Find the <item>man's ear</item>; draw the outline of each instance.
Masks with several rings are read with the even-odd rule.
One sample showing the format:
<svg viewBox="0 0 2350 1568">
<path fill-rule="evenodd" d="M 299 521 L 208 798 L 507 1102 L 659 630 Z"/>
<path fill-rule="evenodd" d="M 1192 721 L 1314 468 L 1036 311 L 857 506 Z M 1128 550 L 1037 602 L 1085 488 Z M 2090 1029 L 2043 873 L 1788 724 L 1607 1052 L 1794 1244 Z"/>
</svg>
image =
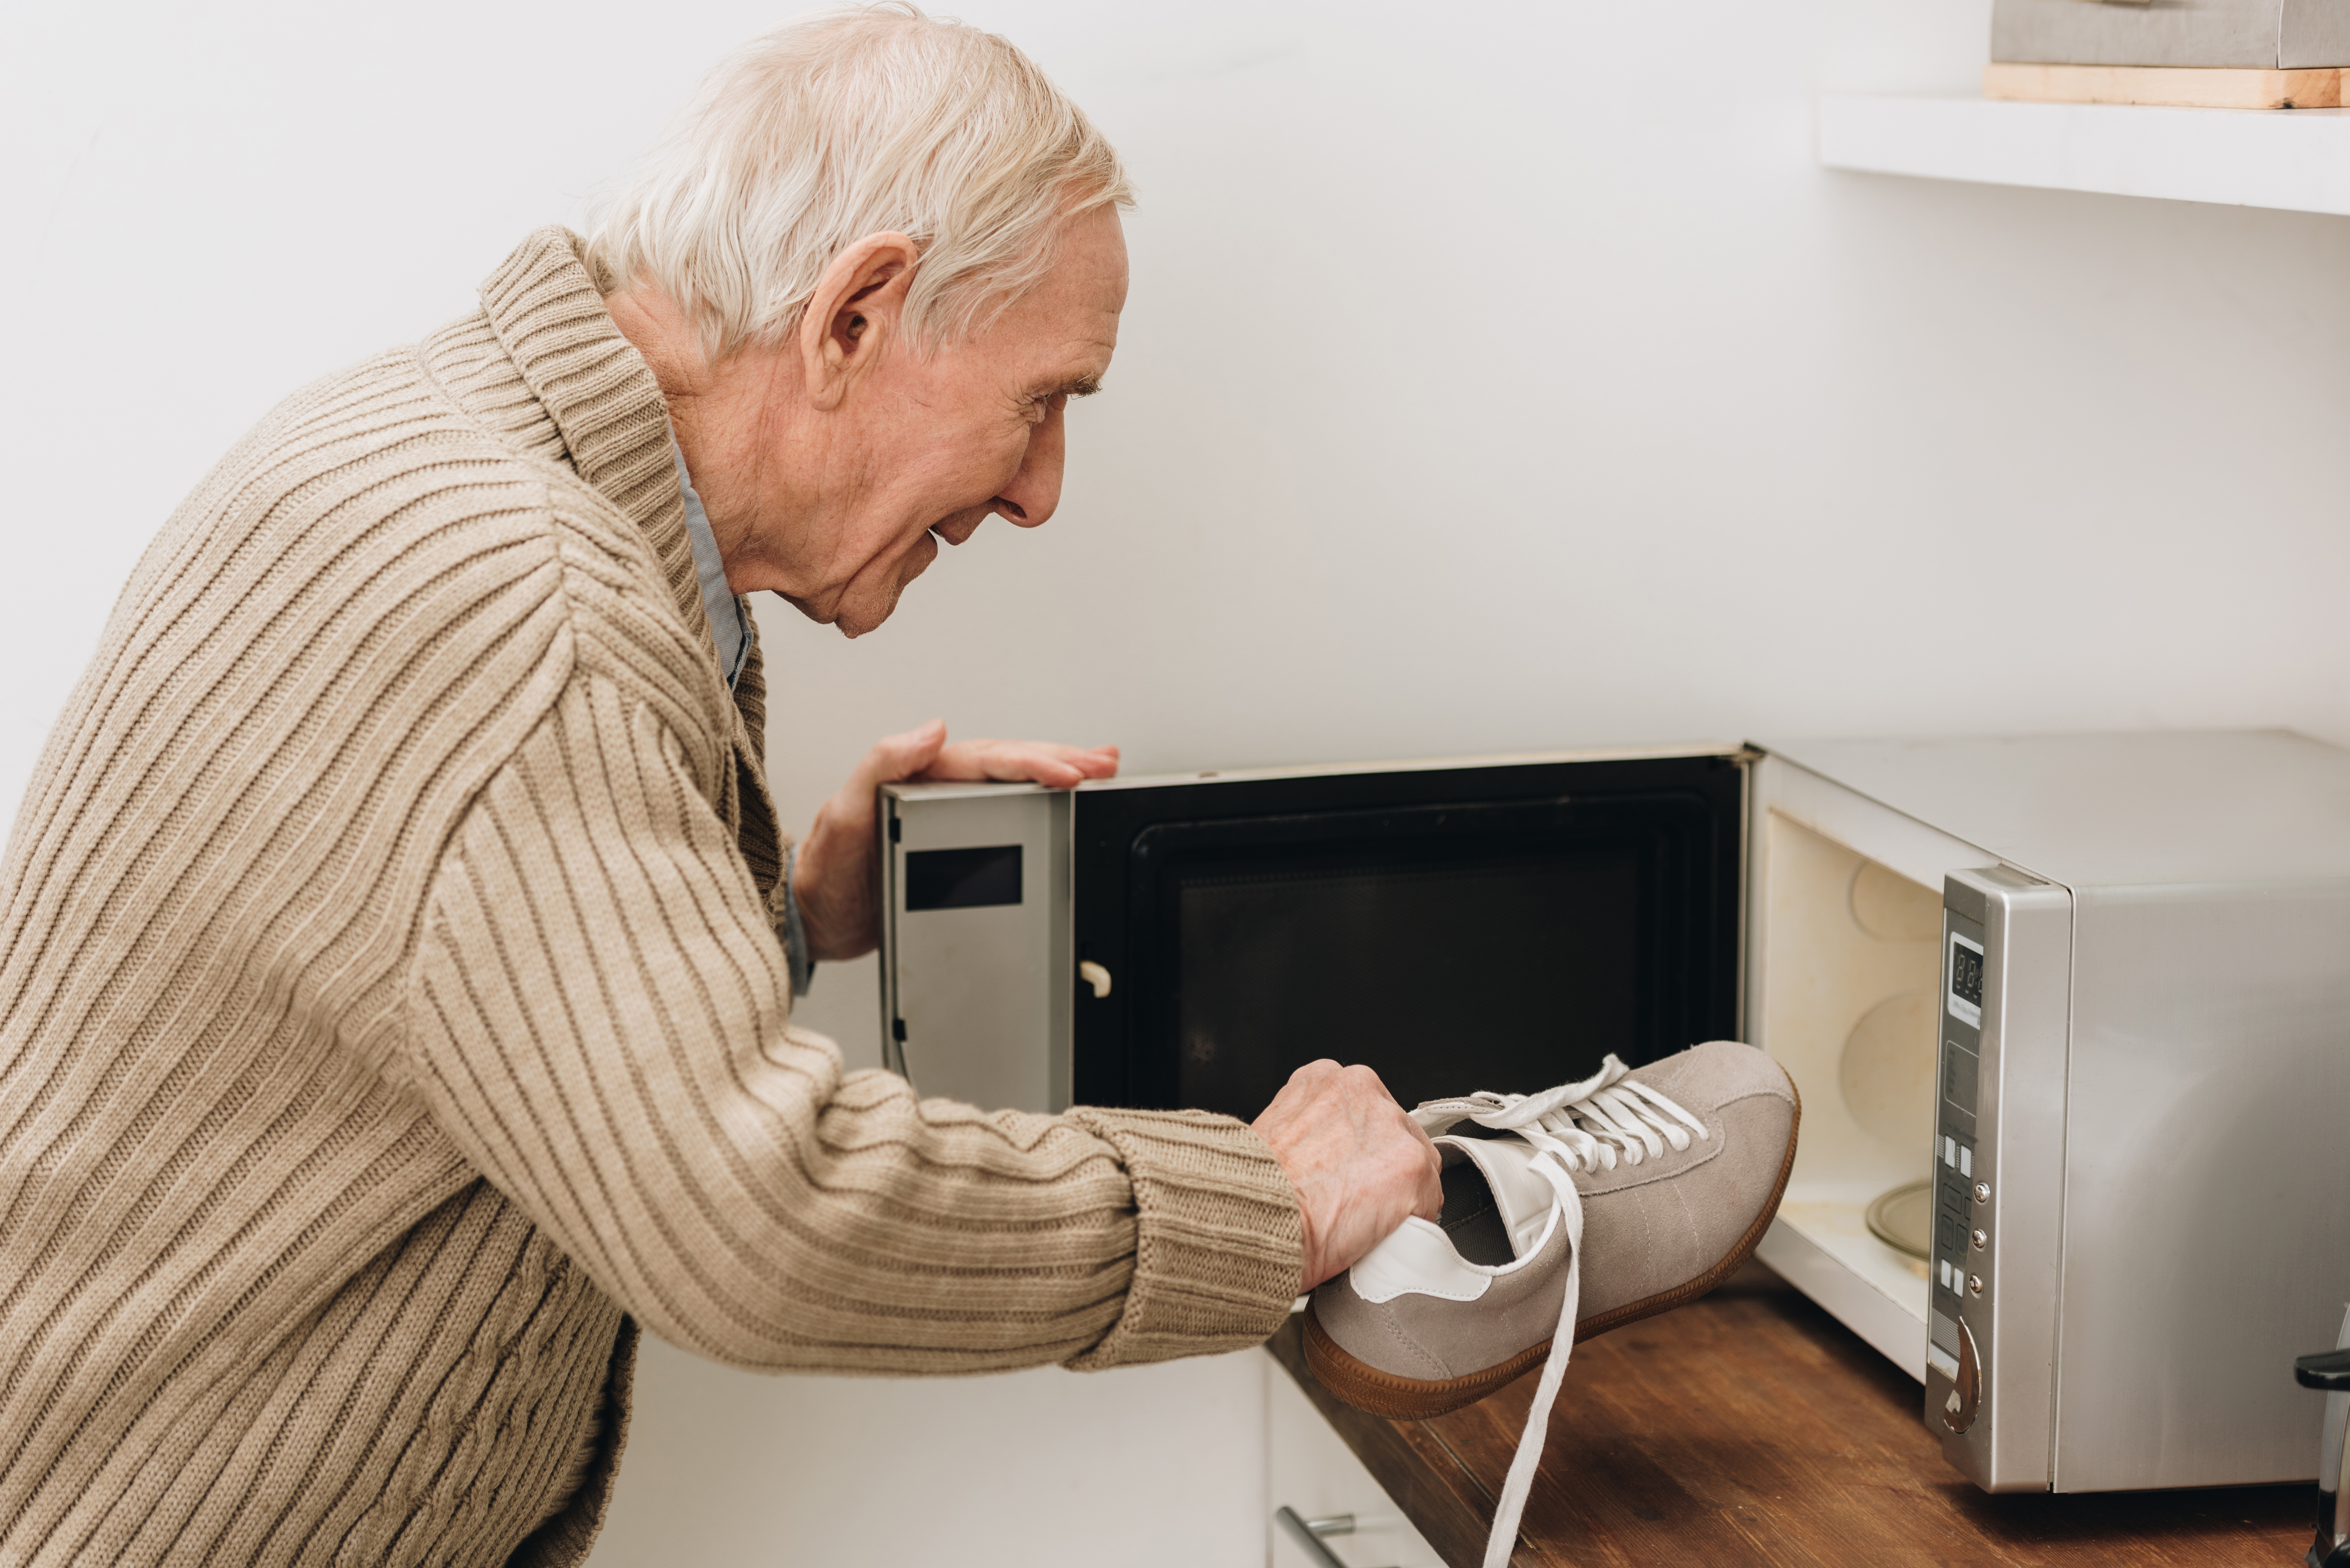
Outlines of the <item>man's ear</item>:
<svg viewBox="0 0 2350 1568">
<path fill-rule="evenodd" d="M 799 334 L 806 388 L 813 406 L 827 411 L 837 406 L 851 384 L 882 358 L 900 331 L 904 304 L 920 255 L 919 247 L 902 233 L 884 232 L 868 235 L 848 246 L 829 265 L 806 310 Z"/>
</svg>

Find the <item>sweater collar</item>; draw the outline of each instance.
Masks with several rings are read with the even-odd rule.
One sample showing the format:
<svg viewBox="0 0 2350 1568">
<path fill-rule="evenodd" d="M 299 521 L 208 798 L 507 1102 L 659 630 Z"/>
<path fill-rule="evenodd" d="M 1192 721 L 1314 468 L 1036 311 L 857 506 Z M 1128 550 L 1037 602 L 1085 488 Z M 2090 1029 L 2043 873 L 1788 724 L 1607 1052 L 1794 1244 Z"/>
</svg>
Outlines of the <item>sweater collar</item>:
<svg viewBox="0 0 2350 1568">
<path fill-rule="evenodd" d="M 479 288 L 489 328 L 561 438 L 575 472 L 638 525 L 659 561 L 684 624 L 705 637 L 712 634 L 689 532 L 666 403 L 648 365 L 614 323 L 585 264 L 585 241 L 564 226 L 550 226 L 533 233 Z M 759 888 L 780 919 L 785 877 L 785 847 L 764 765 L 764 679 L 754 638 L 742 661 L 726 722 L 738 765 L 741 819 L 737 837 Z"/>
<path fill-rule="evenodd" d="M 580 478 L 619 507 L 642 530 L 659 560 L 687 625 L 702 630 L 707 624 L 674 464 L 665 402 L 648 365 L 615 325 L 585 264 L 583 240 L 567 228 L 553 224 L 531 234 L 481 286 L 480 294 L 490 326 L 531 391 L 556 428 Z"/>
</svg>

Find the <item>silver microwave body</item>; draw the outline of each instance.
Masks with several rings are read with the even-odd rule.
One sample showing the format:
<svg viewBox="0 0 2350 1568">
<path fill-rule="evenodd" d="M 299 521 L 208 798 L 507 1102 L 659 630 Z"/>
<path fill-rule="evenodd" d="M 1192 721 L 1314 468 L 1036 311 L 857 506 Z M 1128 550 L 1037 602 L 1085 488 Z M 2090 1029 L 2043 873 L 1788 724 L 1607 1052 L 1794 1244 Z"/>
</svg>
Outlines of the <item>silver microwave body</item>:
<svg viewBox="0 0 2350 1568">
<path fill-rule="evenodd" d="M 2095 1490 L 2300 1480 L 2312 1465 L 2304 1448 L 2319 1398 L 2275 1374 L 2282 1345 L 2323 1342 L 2350 1294 L 2350 1147 L 2341 1125 L 2350 1100 L 2350 886 L 2337 871 L 2323 878 L 2257 877 L 2226 883 L 2077 887 L 2062 1205 L 2065 1252 L 2057 1325 L 2054 1482 L 2059 1490 Z"/>
<path fill-rule="evenodd" d="M 1745 779 L 1737 948 L 1740 1033 L 1787 1064 L 1805 1098 L 1804 1147 L 1762 1259 L 1923 1383 L 1923 1417 L 1955 1467 L 1986 1490 L 2098 1490 L 2303 1480 L 2318 1402 L 2282 1374 L 2293 1354 L 2330 1341 L 2350 1293 L 2350 1144 L 2336 1126 L 2350 1099 L 2350 753 L 2281 732 L 1679 748 L 1736 763 Z M 887 1049 L 920 1091 L 988 1106 L 1056 1111 L 1070 1103 L 1076 1010 L 1107 1005 L 1123 976 L 1079 953 L 1070 843 L 1077 799 L 1024 786 L 907 785 L 884 790 L 887 881 L 882 995 Z M 1916 1020 L 1917 1116 L 1887 1127 L 1855 1048 L 1883 1019 Z M 1907 1174 L 1931 1193 L 1930 1241 L 1922 1265 L 1862 1228 L 1866 1198 Z M 1347 777 L 1363 769 L 1119 780 L 1110 789 L 1146 791 L 1220 779 Z M 1861 934 L 1864 896 L 1903 902 L 1894 933 Z M 1018 845 L 1020 898 L 1008 902 L 1004 848 Z M 1636 753 L 1524 759 L 1531 766 Z"/>
<path fill-rule="evenodd" d="M 1827 743 L 1794 748 L 1804 765 L 1981 849 L 1987 864 L 1946 872 L 1939 983 L 1934 1240 L 1930 1267 L 1925 1413 L 1953 1464 L 1987 1489 L 2086 1491 L 2301 1480 L 2318 1398 L 2278 1374 L 2296 1343 L 2324 1344 L 2350 1294 L 2350 1145 L 2337 1127 L 2350 1096 L 2350 753 L 2294 734 L 2262 732 L 2054 736 L 1994 741 Z M 1960 1376 L 1972 1362 L 1972 1408 Z"/>
</svg>

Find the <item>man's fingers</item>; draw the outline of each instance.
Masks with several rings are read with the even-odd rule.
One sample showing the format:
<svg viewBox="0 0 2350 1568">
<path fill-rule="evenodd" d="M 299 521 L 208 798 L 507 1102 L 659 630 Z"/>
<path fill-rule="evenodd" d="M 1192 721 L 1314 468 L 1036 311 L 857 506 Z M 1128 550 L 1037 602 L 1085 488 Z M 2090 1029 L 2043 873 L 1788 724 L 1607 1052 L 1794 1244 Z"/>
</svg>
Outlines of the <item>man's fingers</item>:
<svg viewBox="0 0 2350 1568">
<path fill-rule="evenodd" d="M 999 782 L 1033 782 L 1067 789 L 1086 780 L 1116 776 L 1120 753 L 1116 746 L 1084 748 L 1050 742 L 979 740 L 942 746 L 921 776 L 935 780 L 986 780 Z"/>
<path fill-rule="evenodd" d="M 855 781 L 868 795 L 878 785 L 911 779 L 930 769 L 946 745 L 946 725 L 942 720 L 934 720 L 915 730 L 884 738 L 870 748 L 859 765 Z"/>
<path fill-rule="evenodd" d="M 1087 749 L 1042 742 L 983 742 L 948 749 L 940 761 L 950 770 L 946 776 L 982 778 L 1005 782 L 1030 781 L 1069 788 L 1085 779 L 1114 777 L 1119 762 L 1115 749 Z"/>
<path fill-rule="evenodd" d="M 1321 1059 L 1299 1066 L 1253 1126 L 1279 1158 L 1297 1195 L 1305 1232 L 1305 1288 L 1348 1266 L 1411 1215 L 1435 1221 L 1442 1214 L 1441 1157 L 1427 1132 L 1393 1098 L 1371 1067 Z"/>
<path fill-rule="evenodd" d="M 1411 1141 L 1410 1153 L 1416 1159 L 1418 1179 L 1413 1199 L 1413 1212 L 1419 1217 L 1431 1221 L 1439 1219 L 1442 1205 L 1441 1157 L 1427 1130 L 1398 1103 L 1396 1108 L 1403 1127 Z"/>
<path fill-rule="evenodd" d="M 1425 1163 L 1417 1202 L 1414 1210 L 1417 1217 L 1431 1221 L 1440 1220 L 1443 1203 L 1441 1179 L 1441 1158 L 1431 1142 L 1426 1142 Z M 1425 1129 L 1418 1129 L 1422 1131 L 1422 1139 L 1426 1140 Z"/>
<path fill-rule="evenodd" d="M 1426 1158 L 1430 1162 L 1431 1169 L 1440 1166 L 1440 1156 L 1427 1130 L 1409 1111 L 1404 1111 L 1404 1119 L 1415 1136 Z"/>
<path fill-rule="evenodd" d="M 1336 1062 L 1326 1058 L 1308 1063 L 1295 1069 L 1268 1108 L 1268 1114 L 1276 1111 L 1294 1116 L 1312 1102 L 1324 1081 L 1338 1074 L 1342 1070 Z"/>
</svg>

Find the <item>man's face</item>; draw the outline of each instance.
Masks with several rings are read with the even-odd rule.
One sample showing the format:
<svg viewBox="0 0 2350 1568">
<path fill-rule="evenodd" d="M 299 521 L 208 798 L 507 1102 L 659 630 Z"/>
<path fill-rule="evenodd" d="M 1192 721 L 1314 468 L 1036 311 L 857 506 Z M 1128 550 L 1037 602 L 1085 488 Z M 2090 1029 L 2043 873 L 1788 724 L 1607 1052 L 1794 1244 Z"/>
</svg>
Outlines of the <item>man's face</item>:
<svg viewBox="0 0 2350 1568">
<path fill-rule="evenodd" d="M 961 545 L 993 514 L 1024 528 L 1045 523 L 1057 504 L 1063 474 L 1066 404 L 1097 387 L 1110 364 L 1128 286 L 1127 254 L 1116 210 L 1103 206 L 1069 221 L 1047 278 L 978 331 L 924 358 L 899 336 L 847 392 L 814 446 L 822 472 L 774 475 L 795 493 L 792 584 L 776 587 L 806 612 L 854 638 L 881 624 L 902 591 L 937 556 L 940 542 Z"/>
</svg>

